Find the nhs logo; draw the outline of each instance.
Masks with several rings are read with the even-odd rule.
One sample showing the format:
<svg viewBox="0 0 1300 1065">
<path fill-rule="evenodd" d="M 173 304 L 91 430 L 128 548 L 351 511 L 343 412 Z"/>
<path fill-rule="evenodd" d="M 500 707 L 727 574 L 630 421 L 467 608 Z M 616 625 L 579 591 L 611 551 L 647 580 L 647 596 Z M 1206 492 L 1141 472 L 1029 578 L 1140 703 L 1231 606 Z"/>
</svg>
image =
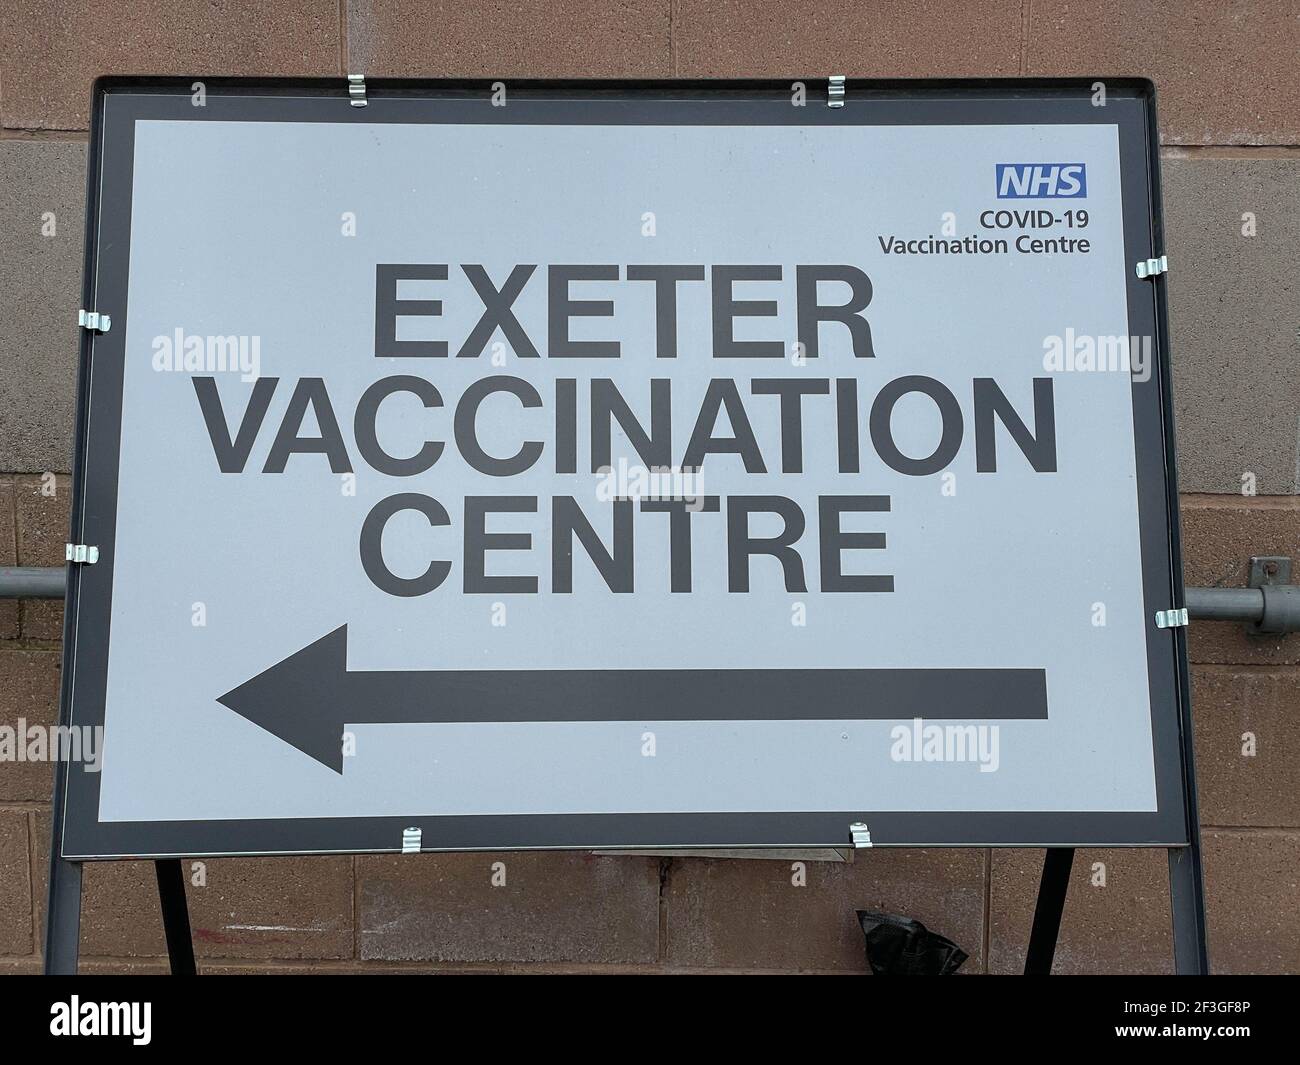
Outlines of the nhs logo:
<svg viewBox="0 0 1300 1065">
<path fill-rule="evenodd" d="M 1081 163 L 996 163 L 997 198 L 1077 198 L 1086 196 L 1086 174 L 1085 165 Z"/>
</svg>

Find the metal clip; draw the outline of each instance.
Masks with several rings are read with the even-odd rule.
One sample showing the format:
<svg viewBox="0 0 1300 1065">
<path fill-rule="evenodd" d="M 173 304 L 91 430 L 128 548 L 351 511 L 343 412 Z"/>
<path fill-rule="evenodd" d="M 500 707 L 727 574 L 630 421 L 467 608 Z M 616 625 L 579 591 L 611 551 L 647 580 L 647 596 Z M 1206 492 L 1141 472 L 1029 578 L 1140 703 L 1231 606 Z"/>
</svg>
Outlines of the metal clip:
<svg viewBox="0 0 1300 1065">
<path fill-rule="evenodd" d="M 1143 279 L 1167 273 L 1169 268 L 1167 255 L 1161 255 L 1160 257 L 1138 262 L 1135 269 L 1137 277 Z"/>
<path fill-rule="evenodd" d="M 832 108 L 844 107 L 845 91 L 845 75 L 833 75 L 828 78 L 828 106 Z"/>
<path fill-rule="evenodd" d="M 402 839 L 402 849 L 401 853 L 405 854 L 412 853 L 419 853 L 421 846 L 422 830 L 417 827 L 410 827 L 403 830 Z"/>
<path fill-rule="evenodd" d="M 101 314 L 83 309 L 79 309 L 78 316 L 78 322 L 79 326 L 101 334 L 109 332 L 111 325 L 111 317 L 107 314 Z"/>
<path fill-rule="evenodd" d="M 65 548 L 65 559 L 69 562 L 89 564 L 95 564 L 99 558 L 99 551 L 98 546 L 66 543 Z"/>
<path fill-rule="evenodd" d="M 1158 628 L 1165 629 L 1189 626 L 1189 617 L 1187 608 L 1182 608 L 1156 612 L 1156 623 Z"/>
<path fill-rule="evenodd" d="M 856 822 L 849 826 L 851 842 L 854 849 L 872 848 L 872 843 L 870 833 L 867 824 L 862 822 Z"/>
<path fill-rule="evenodd" d="M 367 106 L 366 89 L 364 75 L 351 74 L 347 76 L 351 107 L 362 107 Z"/>
</svg>

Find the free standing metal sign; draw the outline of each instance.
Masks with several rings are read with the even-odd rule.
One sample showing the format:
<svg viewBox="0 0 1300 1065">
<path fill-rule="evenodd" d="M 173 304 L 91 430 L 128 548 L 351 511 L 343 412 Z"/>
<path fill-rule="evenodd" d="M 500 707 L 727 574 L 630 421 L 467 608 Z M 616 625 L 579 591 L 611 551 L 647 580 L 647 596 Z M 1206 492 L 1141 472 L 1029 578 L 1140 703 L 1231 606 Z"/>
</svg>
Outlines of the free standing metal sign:
<svg viewBox="0 0 1300 1065">
<path fill-rule="evenodd" d="M 1186 666 L 1182 632 L 1156 623 L 1181 597 L 1162 284 L 1136 266 L 1161 255 L 1151 93 L 1140 83 L 1050 83 L 852 84 L 838 107 L 815 82 L 624 85 L 377 82 L 351 102 L 335 83 L 186 81 L 102 81 L 94 106 L 86 308 L 110 319 L 84 336 L 73 530 L 88 559 L 70 567 L 63 723 L 103 731 L 101 760 L 66 770 L 61 852 L 68 858 L 371 851 L 486 848 L 844 846 L 862 822 L 876 845 L 1187 844 Z"/>
</svg>

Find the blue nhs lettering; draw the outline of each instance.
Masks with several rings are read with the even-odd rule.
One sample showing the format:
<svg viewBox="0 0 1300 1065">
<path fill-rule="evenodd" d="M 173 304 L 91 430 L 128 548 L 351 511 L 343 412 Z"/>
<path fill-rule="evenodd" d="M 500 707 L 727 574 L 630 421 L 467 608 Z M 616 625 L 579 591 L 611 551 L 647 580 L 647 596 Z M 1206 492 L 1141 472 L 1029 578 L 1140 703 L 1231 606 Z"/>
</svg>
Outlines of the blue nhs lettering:
<svg viewBox="0 0 1300 1065">
<path fill-rule="evenodd" d="M 1086 175 L 1085 164 L 1079 163 L 998 163 L 996 168 L 997 198 L 1077 198 L 1086 196 Z"/>
</svg>

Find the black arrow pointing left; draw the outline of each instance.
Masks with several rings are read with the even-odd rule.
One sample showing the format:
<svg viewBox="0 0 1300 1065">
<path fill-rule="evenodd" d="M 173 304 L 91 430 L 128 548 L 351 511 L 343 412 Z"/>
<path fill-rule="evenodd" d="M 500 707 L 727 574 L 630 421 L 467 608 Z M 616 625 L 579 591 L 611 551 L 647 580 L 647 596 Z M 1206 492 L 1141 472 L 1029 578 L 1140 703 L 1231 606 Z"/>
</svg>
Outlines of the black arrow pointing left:
<svg viewBox="0 0 1300 1065">
<path fill-rule="evenodd" d="M 887 720 L 921 718 L 933 720 L 1047 719 L 1045 672 L 1039 669 L 672 669 L 351 671 L 347 667 L 347 626 L 342 626 L 218 698 L 220 703 L 339 773 L 343 771 L 342 737 L 347 725 L 472 722 Z"/>
</svg>

